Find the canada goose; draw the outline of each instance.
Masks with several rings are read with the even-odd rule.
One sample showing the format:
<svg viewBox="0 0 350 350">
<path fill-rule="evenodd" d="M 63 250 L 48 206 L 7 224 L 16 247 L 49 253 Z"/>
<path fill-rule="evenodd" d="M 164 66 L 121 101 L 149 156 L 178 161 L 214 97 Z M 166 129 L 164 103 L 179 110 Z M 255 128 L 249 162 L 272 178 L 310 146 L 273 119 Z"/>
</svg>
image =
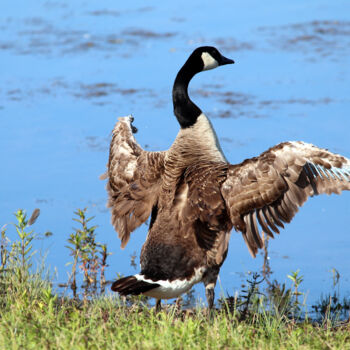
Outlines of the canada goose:
<svg viewBox="0 0 350 350">
<path fill-rule="evenodd" d="M 190 56 L 177 75 L 173 88 L 174 112 L 181 128 L 170 149 L 163 152 L 149 152 L 142 149 L 134 138 L 133 117 L 121 117 L 113 129 L 107 172 L 103 178 L 108 178 L 107 188 L 109 196 L 108 205 L 111 209 L 112 223 L 119 235 L 122 249 L 126 246 L 131 232 L 151 217 L 147 239 L 142 248 L 140 257 L 141 273 L 123 278 L 113 283 L 112 289 L 121 295 L 142 294 L 156 298 L 158 307 L 161 299 L 175 298 L 187 291 L 196 283 L 204 282 L 209 310 L 213 307 L 215 286 L 220 268 L 226 258 L 231 229 L 241 232 L 250 253 L 254 257 L 263 244 L 258 228 L 272 238 L 285 223 L 289 223 L 308 197 L 323 193 L 339 193 L 343 190 L 350 190 L 350 160 L 342 156 L 303 142 L 287 142 L 276 145 L 258 156 L 235 165 L 229 164 L 224 156 L 215 133 L 209 120 L 188 96 L 188 84 L 196 73 L 235 62 L 224 57 L 213 47 L 198 47 Z"/>
</svg>

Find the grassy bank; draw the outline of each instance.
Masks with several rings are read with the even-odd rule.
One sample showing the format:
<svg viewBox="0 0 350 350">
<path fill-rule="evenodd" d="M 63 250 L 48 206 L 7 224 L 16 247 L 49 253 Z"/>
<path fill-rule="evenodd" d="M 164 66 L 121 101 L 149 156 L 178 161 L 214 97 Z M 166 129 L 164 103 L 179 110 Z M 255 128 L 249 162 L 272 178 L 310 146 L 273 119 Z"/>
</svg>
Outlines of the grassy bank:
<svg viewBox="0 0 350 350">
<path fill-rule="evenodd" d="M 31 243 L 36 236 L 31 227 L 38 215 L 36 211 L 28 221 L 24 212 L 19 210 L 16 214 L 16 225 L 17 239 L 10 240 L 6 235 L 6 228 L 2 229 L 1 235 L 0 288 L 0 349 L 227 349 L 231 348 L 244 349 L 350 349 L 350 327 L 348 322 L 340 322 L 337 316 L 342 310 L 332 305 L 331 299 L 324 306 L 324 310 L 318 321 L 312 320 L 301 310 L 298 288 L 302 279 L 296 272 L 290 276 L 294 283 L 294 288 L 288 289 L 277 284 L 265 295 L 259 288 L 260 281 L 257 275 L 247 282 L 247 287 L 240 295 L 219 300 L 217 310 L 208 316 L 206 308 L 201 307 L 184 310 L 174 305 L 165 306 L 161 312 L 156 313 L 145 298 L 136 298 L 120 299 L 116 296 L 106 296 L 104 290 L 107 283 L 104 278 L 104 271 L 107 265 L 107 247 L 97 243 L 94 236 L 95 226 L 89 227 L 85 212 L 78 209 L 76 221 L 82 226 L 67 238 L 72 257 L 72 272 L 62 292 L 53 289 L 53 280 L 47 272 L 33 270 L 32 259 L 35 254 Z M 77 273 L 80 268 L 84 277 L 80 284 Z"/>
<path fill-rule="evenodd" d="M 179 312 L 173 307 L 156 314 L 153 310 L 136 304 L 132 308 L 120 305 L 115 298 L 99 298 L 90 302 L 86 305 L 76 305 L 70 300 L 52 302 L 56 297 L 38 293 L 35 297 L 30 289 L 14 298 L 10 298 L 7 305 L 2 305 L 0 321 L 0 344 L 3 349 L 165 349 L 225 349 L 229 348 L 246 349 L 350 349 L 350 325 L 334 327 L 328 322 L 318 325 L 308 322 L 296 323 L 291 320 L 266 313 L 257 314 L 247 320 L 242 321 L 230 314 L 218 312 L 209 321 L 205 310 L 201 309 L 193 311 Z"/>
</svg>

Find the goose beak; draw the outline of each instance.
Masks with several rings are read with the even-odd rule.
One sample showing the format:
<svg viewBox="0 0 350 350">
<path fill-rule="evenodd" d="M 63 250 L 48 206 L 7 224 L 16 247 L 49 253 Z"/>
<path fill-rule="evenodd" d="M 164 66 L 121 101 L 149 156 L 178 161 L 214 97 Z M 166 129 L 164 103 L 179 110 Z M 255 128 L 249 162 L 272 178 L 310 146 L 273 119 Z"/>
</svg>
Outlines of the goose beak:
<svg viewBox="0 0 350 350">
<path fill-rule="evenodd" d="M 227 58 L 223 56 L 221 56 L 221 61 L 220 59 L 219 65 L 233 64 L 235 63 L 234 60 Z"/>
</svg>

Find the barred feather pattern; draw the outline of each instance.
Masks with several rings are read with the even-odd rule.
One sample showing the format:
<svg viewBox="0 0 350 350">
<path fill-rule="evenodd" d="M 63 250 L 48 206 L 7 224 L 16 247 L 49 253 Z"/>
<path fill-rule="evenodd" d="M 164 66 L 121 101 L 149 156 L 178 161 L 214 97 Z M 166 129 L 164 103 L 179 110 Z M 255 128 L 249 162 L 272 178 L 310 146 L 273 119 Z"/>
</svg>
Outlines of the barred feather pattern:
<svg viewBox="0 0 350 350">
<path fill-rule="evenodd" d="M 263 247 L 263 242 L 260 235 L 259 228 L 269 236 L 273 238 L 275 233 L 280 233 L 279 228 L 284 228 L 284 223 L 289 223 L 308 197 L 324 193 L 329 194 L 334 193 L 339 194 L 344 190 L 350 190 L 350 160 L 342 156 L 303 142 L 285 142 L 271 148 L 257 157 L 246 160 L 240 164 L 229 166 L 226 181 L 222 184 L 221 191 L 227 206 L 232 223 L 237 231 L 241 231 L 244 239 L 252 256 L 255 257 L 258 249 Z"/>
</svg>

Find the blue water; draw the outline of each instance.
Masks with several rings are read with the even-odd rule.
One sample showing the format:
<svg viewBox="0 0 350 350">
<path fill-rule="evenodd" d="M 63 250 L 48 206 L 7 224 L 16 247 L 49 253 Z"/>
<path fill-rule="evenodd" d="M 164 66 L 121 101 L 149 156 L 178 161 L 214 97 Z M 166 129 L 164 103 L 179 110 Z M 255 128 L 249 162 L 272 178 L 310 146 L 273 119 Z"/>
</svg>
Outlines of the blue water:
<svg viewBox="0 0 350 350">
<path fill-rule="evenodd" d="M 136 272 L 130 265 L 130 254 L 139 253 L 146 236 L 147 226 L 143 226 L 134 233 L 126 249 L 121 251 L 117 236 L 110 224 L 110 216 L 105 207 L 106 199 L 105 184 L 97 178 L 105 171 L 110 134 L 117 117 L 133 113 L 138 130 L 137 141 L 148 150 L 162 150 L 170 147 L 179 129 L 172 112 L 171 91 L 175 74 L 194 48 L 203 45 L 216 45 L 226 57 L 234 58 L 236 64 L 200 74 L 191 83 L 190 95 L 212 120 L 227 158 L 234 164 L 257 154 L 282 141 L 303 140 L 350 157 L 350 99 L 349 95 L 350 67 L 350 5 L 348 1 L 325 1 L 263 2 L 255 0 L 241 2 L 221 1 L 219 6 L 201 1 L 127 2 L 104 1 L 97 3 L 78 0 L 73 1 L 3 1 L 0 14 L 0 60 L 1 66 L 0 101 L 0 226 L 13 221 L 13 211 L 23 207 L 30 212 L 38 206 L 42 213 L 34 227 L 37 232 L 53 231 L 53 236 L 35 243 L 38 250 L 49 252 L 45 263 L 58 271 L 57 281 L 66 282 L 68 268 L 64 265 L 71 259 L 65 241 L 76 225 L 71 219 L 76 208 L 88 207 L 88 214 L 96 216 L 98 240 L 107 243 L 112 254 L 106 276 L 112 279 L 116 273 L 128 274 Z M 301 290 L 307 294 L 310 303 L 332 287 L 332 267 L 341 274 L 340 285 L 343 296 L 350 292 L 350 240 L 349 236 L 350 192 L 338 196 L 323 196 L 309 200 L 278 238 L 270 242 L 270 262 L 275 278 L 290 285 L 286 275 L 298 269 L 304 278 Z M 217 290 L 232 293 L 239 288 L 248 272 L 261 270 L 263 257 L 251 258 L 240 235 L 233 233 L 227 259 L 221 271 Z M 203 298 L 203 289 L 201 285 L 195 290 Z M 9 225 L 9 236 L 14 234 Z"/>
</svg>

